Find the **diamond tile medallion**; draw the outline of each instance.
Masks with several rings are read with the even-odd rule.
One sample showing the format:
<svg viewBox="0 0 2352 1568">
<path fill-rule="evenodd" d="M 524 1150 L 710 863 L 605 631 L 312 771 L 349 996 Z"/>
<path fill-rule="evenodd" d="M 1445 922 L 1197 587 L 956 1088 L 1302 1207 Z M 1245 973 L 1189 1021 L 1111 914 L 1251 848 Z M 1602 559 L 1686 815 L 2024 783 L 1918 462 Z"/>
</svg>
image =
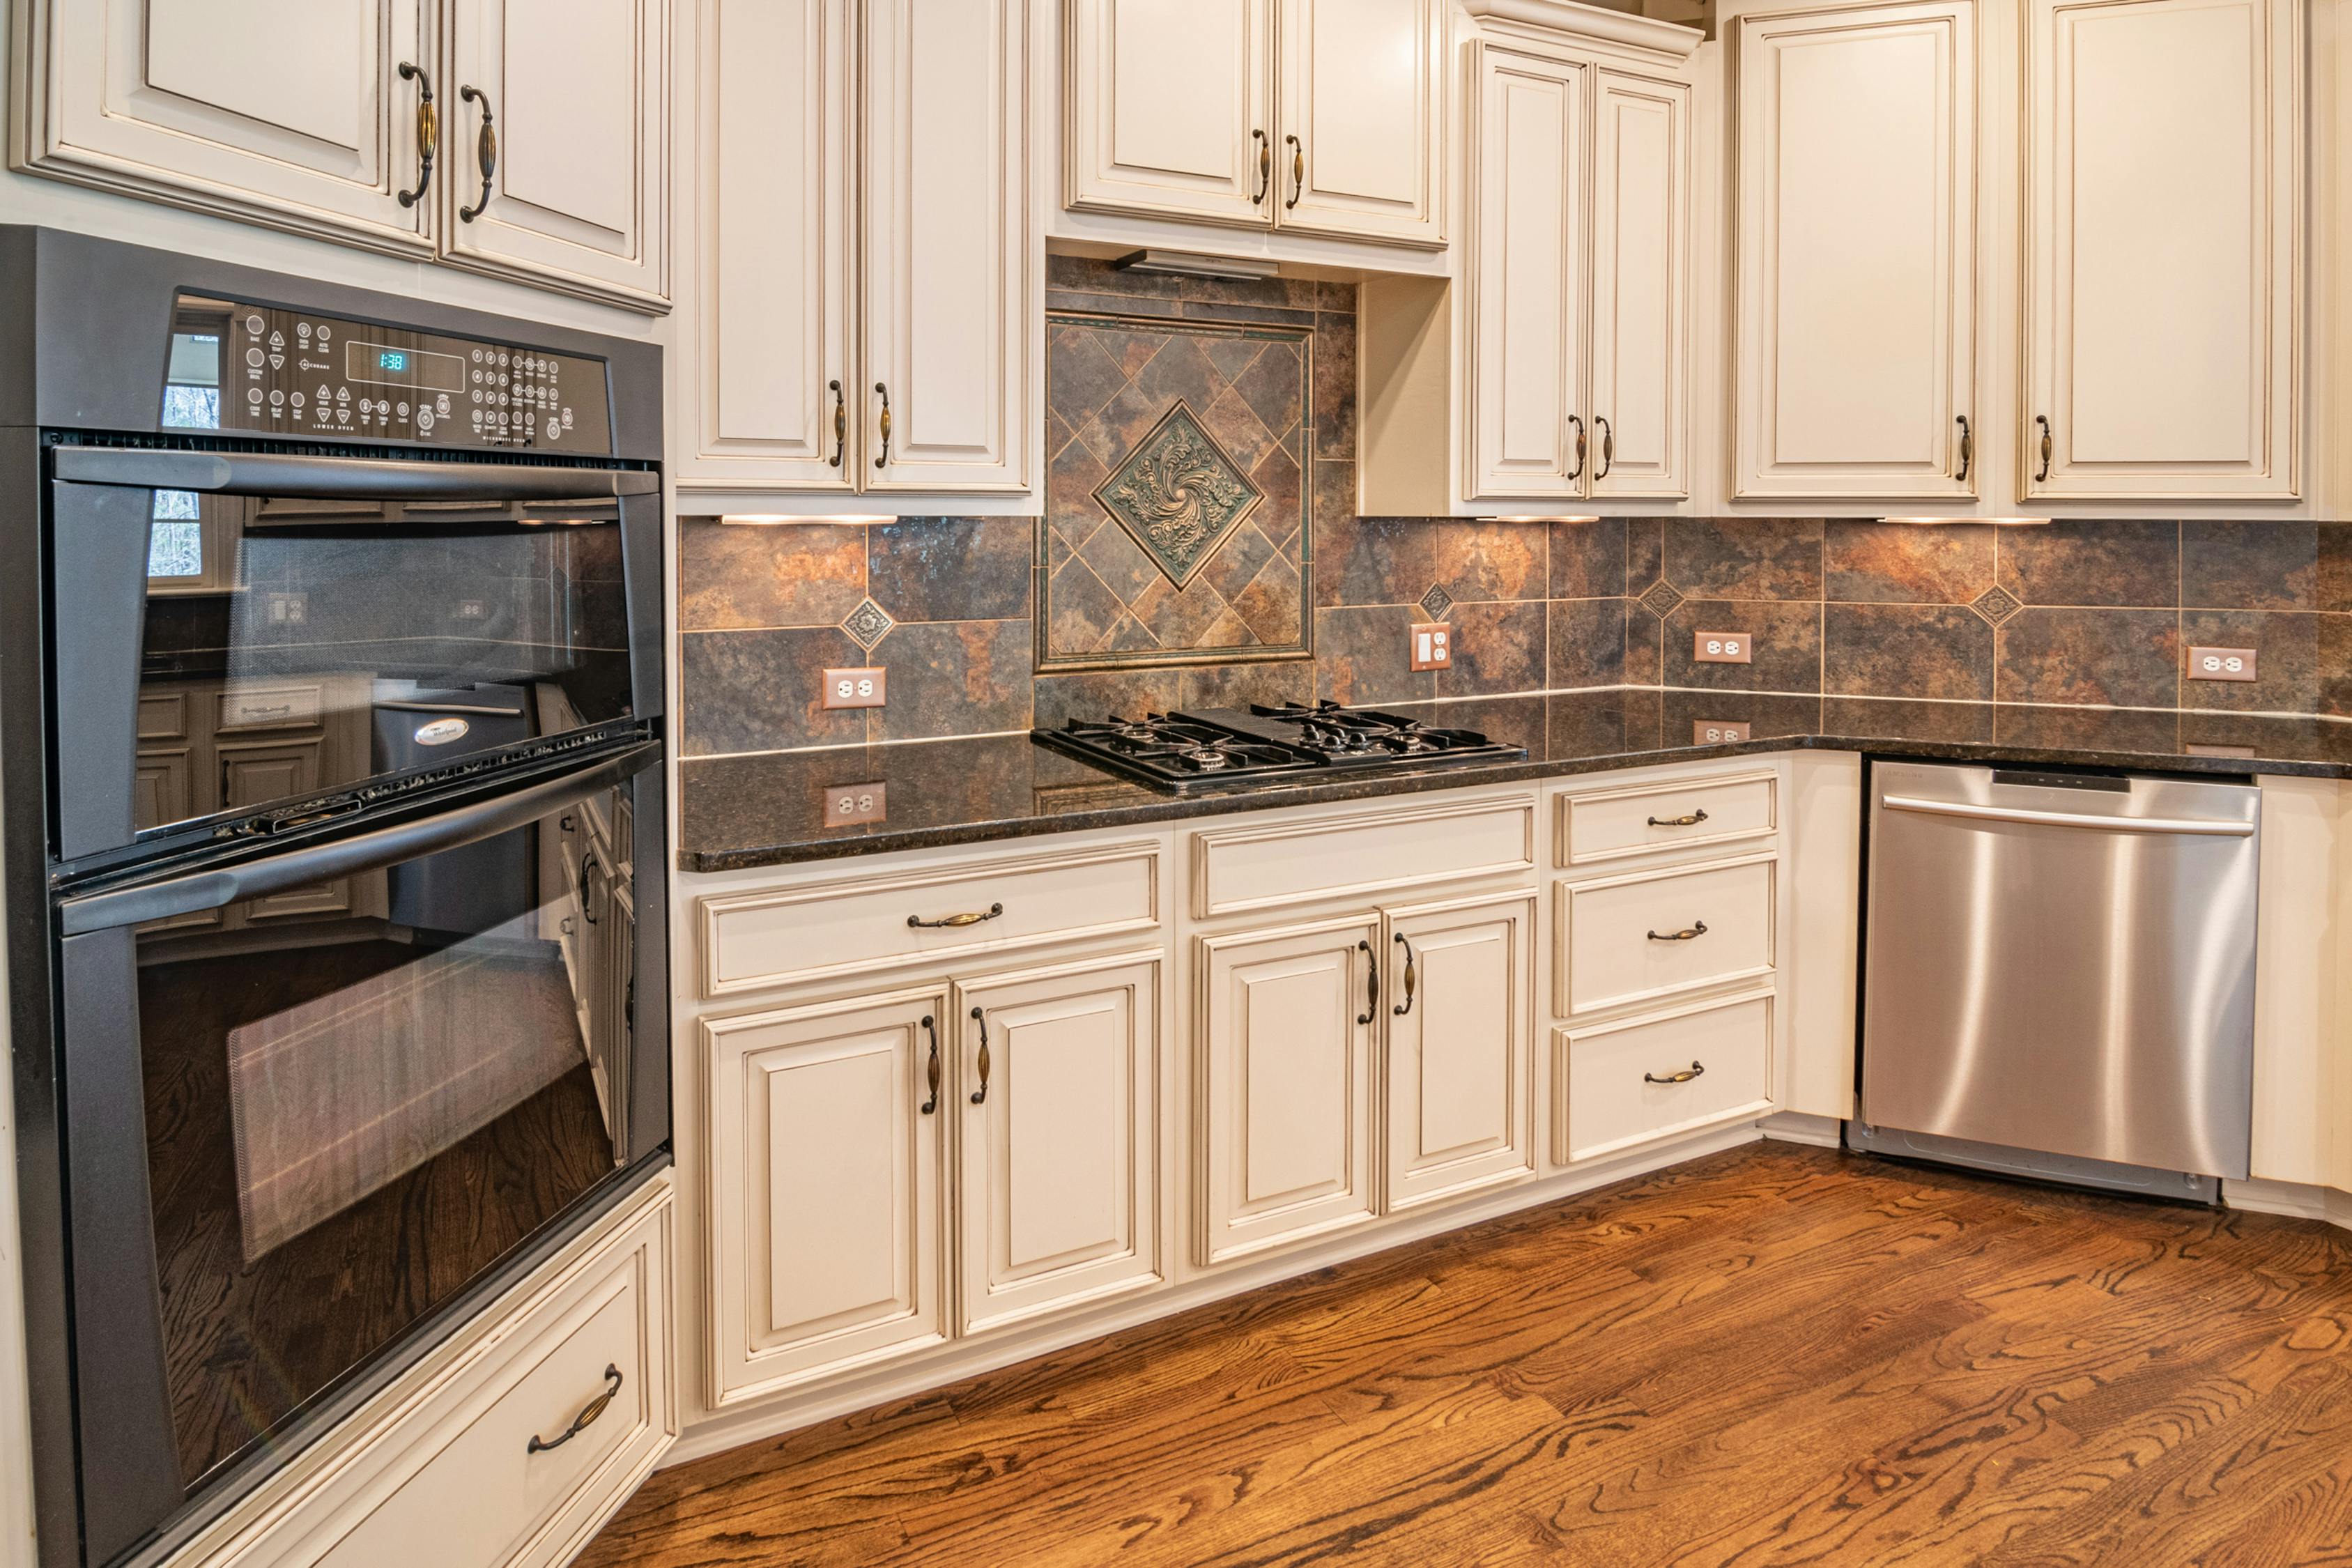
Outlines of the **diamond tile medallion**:
<svg viewBox="0 0 2352 1568">
<path fill-rule="evenodd" d="M 841 629 L 870 653 L 895 625 L 893 618 L 869 597 L 861 601 L 841 623 Z"/>
<path fill-rule="evenodd" d="M 1431 587 L 1419 602 L 1421 608 L 1433 620 L 1443 620 L 1454 602 L 1452 596 L 1441 584 Z"/>
<path fill-rule="evenodd" d="M 1182 588 L 1264 497 L 1201 425 L 1184 400 L 1180 397 L 1158 425 L 1137 444 L 1119 468 L 1094 493 L 1095 499 L 1131 536 L 1172 584 Z"/>
<path fill-rule="evenodd" d="M 1971 602 L 1971 607 L 1986 621 L 1997 626 L 2024 607 L 2018 599 L 2002 588 L 1997 585 L 1988 589 Z"/>
<path fill-rule="evenodd" d="M 1641 595 L 1639 602 L 1662 619 L 1671 615 L 1684 601 L 1685 595 L 1665 582 L 1661 581 L 1654 584 Z"/>
</svg>

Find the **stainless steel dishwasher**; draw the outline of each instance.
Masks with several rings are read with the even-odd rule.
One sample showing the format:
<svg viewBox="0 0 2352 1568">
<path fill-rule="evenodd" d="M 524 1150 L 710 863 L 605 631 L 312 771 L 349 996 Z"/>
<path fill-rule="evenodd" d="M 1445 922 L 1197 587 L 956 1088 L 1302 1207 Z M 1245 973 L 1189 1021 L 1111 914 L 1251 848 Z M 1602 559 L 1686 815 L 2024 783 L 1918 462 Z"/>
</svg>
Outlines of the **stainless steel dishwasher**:
<svg viewBox="0 0 2352 1568">
<path fill-rule="evenodd" d="M 2249 1174 L 2260 791 L 2252 784 L 1884 762 L 1874 764 L 1869 858 L 1861 1106 L 1847 1140 L 1854 1147 L 2020 1174 L 2218 1202 L 2220 1179 Z"/>
</svg>

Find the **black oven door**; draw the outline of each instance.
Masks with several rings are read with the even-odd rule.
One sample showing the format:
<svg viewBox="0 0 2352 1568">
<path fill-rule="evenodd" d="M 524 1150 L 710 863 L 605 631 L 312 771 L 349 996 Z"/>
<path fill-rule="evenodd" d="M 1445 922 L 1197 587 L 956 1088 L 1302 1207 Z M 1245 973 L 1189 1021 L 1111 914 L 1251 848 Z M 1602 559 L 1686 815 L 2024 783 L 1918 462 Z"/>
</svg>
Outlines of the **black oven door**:
<svg viewBox="0 0 2352 1568">
<path fill-rule="evenodd" d="M 64 446 L 52 453 L 48 611 L 57 671 L 58 858 L 69 862 L 140 845 L 165 847 L 224 824 L 383 791 L 466 764 L 499 765 L 609 727 L 636 726 L 658 711 L 659 503 L 657 475 L 607 468 Z"/>
<path fill-rule="evenodd" d="M 670 1138 L 659 744 L 646 742 L 429 816 L 330 837 L 286 852 L 102 888 L 58 902 L 79 1462 L 89 1562 L 100 1564 L 136 1544 L 200 1493 L 214 1498 L 336 1419 L 497 1290 L 637 1184 Z"/>
</svg>

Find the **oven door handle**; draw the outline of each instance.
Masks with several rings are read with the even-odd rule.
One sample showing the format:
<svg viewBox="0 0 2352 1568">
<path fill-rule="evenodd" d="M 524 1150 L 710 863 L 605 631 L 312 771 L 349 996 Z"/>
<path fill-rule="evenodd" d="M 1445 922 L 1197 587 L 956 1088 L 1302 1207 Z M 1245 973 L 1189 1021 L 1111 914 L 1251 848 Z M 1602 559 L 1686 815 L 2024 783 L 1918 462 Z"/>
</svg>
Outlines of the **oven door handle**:
<svg viewBox="0 0 2352 1568">
<path fill-rule="evenodd" d="M 518 464 L 380 460 L 275 453 L 214 452 L 62 446 L 54 451 L 56 479 L 77 483 L 226 494 L 371 500 L 586 500 L 658 492 L 660 477 L 649 471 L 528 466 Z"/>
<path fill-rule="evenodd" d="M 58 906 L 61 931 L 69 936 L 195 913 L 467 845 L 510 831 L 629 779 L 659 758 L 660 742 L 646 742 L 604 760 L 509 794 L 422 818 L 237 865 L 67 899 Z"/>
</svg>

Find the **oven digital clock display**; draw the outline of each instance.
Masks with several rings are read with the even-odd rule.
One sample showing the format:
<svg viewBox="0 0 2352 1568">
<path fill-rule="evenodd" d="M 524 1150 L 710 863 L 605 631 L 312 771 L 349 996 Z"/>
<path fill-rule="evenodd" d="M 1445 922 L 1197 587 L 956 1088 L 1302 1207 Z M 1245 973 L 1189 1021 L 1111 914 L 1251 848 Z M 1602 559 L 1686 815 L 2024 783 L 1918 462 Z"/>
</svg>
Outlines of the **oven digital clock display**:
<svg viewBox="0 0 2352 1568">
<path fill-rule="evenodd" d="M 455 392 L 466 387 L 465 363 L 456 355 L 353 340 L 345 342 L 345 378 L 354 382 L 419 387 L 434 391 Z"/>
</svg>

